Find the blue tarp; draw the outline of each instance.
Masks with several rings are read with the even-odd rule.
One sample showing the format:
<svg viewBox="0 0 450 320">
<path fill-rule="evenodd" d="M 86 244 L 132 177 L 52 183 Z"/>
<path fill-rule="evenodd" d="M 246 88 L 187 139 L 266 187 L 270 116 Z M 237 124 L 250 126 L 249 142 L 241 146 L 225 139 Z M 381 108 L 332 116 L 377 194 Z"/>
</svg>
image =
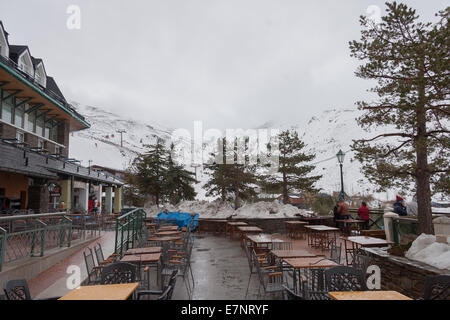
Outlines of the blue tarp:
<svg viewBox="0 0 450 320">
<path fill-rule="evenodd" d="M 190 224 L 192 219 L 195 219 L 194 220 L 199 218 L 199 214 L 186 213 L 180 212 L 171 212 L 167 213 L 163 212 L 161 212 L 157 215 L 157 219 L 160 221 L 156 220 L 155 222 L 160 223 L 162 223 L 164 219 L 169 220 L 176 220 L 176 224 L 179 228 L 180 229 L 184 227 L 188 227 Z M 194 221 L 193 224 L 193 228 L 191 228 L 191 231 L 195 229 L 198 225 L 198 221 Z"/>
</svg>

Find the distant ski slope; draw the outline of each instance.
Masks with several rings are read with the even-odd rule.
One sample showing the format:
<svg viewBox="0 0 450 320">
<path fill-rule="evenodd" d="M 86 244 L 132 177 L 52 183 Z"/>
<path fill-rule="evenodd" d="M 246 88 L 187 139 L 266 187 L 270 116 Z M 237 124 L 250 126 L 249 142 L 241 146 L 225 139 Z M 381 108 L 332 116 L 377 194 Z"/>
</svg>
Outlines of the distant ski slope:
<svg viewBox="0 0 450 320">
<path fill-rule="evenodd" d="M 328 193 L 340 190 L 340 169 L 335 155 L 341 148 L 346 154 L 343 168 L 344 174 L 344 189 L 349 194 L 373 194 L 374 187 L 367 180 L 360 171 L 361 166 L 359 162 L 354 159 L 354 155 L 350 148 L 353 139 L 372 137 L 377 133 L 384 132 L 380 130 L 370 133 L 363 131 L 356 123 L 355 118 L 361 114 L 357 109 L 335 109 L 323 112 L 309 119 L 300 119 L 295 123 L 288 123 L 282 124 L 270 122 L 265 123 L 258 128 L 273 128 L 284 129 L 293 128 L 298 131 L 301 139 L 307 144 L 309 151 L 316 154 L 316 169 L 314 173 L 324 175 L 316 185 Z M 155 142 L 156 136 L 168 141 L 171 135 L 172 129 L 157 125 L 140 122 L 128 119 L 100 108 L 73 103 L 75 107 L 87 119 L 92 128 L 74 133 L 70 137 L 70 156 L 81 160 L 86 167 L 91 159 L 93 164 L 124 170 L 138 154 L 145 151 L 144 145 Z M 199 183 L 194 186 L 198 194 L 197 199 L 202 200 L 207 199 L 203 187 L 208 178 L 207 174 L 197 167 L 197 178 Z M 392 190 L 388 193 L 376 194 L 379 200 L 393 199 L 397 190 Z M 126 131 L 123 135 L 123 147 L 120 146 L 120 134 L 116 131 L 122 129 Z M 192 167 L 186 168 L 193 171 Z"/>
</svg>

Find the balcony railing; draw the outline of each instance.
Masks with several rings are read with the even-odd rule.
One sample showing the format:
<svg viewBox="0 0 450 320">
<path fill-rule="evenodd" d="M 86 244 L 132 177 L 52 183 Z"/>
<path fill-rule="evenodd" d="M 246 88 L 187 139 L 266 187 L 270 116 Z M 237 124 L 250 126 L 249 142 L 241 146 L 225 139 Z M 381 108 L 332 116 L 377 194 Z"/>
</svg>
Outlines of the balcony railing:
<svg viewBox="0 0 450 320">
<path fill-rule="evenodd" d="M 72 220 L 67 217 L 65 213 L 54 213 L 50 214 L 40 214 L 0 217 L 0 272 L 3 264 L 29 257 L 39 256 L 43 256 L 46 250 L 65 246 L 70 247 L 72 239 Z"/>
<path fill-rule="evenodd" d="M 58 94 L 47 88 L 41 85 L 41 83 L 33 76 L 23 70 L 19 67 L 17 63 L 7 57 L 0 55 L 0 62 L 4 64 L 18 72 L 21 76 L 36 86 L 42 91 L 63 106 L 68 109 L 79 117 L 80 119 L 85 120 L 83 116 L 76 111 L 74 107 Z"/>
</svg>

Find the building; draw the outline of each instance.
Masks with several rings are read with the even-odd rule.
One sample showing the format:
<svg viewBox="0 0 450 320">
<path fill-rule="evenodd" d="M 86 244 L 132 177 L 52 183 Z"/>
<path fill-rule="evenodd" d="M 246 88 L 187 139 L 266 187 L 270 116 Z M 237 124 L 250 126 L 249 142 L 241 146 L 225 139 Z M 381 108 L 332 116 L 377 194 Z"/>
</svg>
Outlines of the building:
<svg viewBox="0 0 450 320">
<path fill-rule="evenodd" d="M 93 170 L 99 172 L 109 173 L 109 174 L 113 175 L 123 181 L 125 180 L 125 171 L 123 170 L 116 169 L 103 166 L 96 165 L 92 165 L 91 168 Z"/>
<path fill-rule="evenodd" d="M 288 195 L 289 199 L 289 204 L 290 204 L 299 208 L 304 208 L 305 206 L 305 199 L 303 196 L 299 195 L 290 194 Z M 278 201 L 283 202 L 283 195 L 279 195 L 277 198 Z"/>
<path fill-rule="evenodd" d="M 65 99 L 54 78 L 46 74 L 44 60 L 32 56 L 30 49 L 24 45 L 13 45 L 9 43 L 8 34 L 0 20 L 0 209 L 4 212 L 10 212 L 14 209 L 23 210 L 32 209 L 35 213 L 56 211 L 60 206 L 72 211 L 88 210 L 88 201 L 95 198 L 101 201 L 103 189 L 105 192 L 105 202 L 103 206 L 107 213 L 120 212 L 122 207 L 122 180 L 113 175 L 98 172 L 82 166 L 78 160 L 69 158 L 69 136 L 71 132 L 82 130 L 90 127 L 83 116 L 78 113 Z"/>
</svg>

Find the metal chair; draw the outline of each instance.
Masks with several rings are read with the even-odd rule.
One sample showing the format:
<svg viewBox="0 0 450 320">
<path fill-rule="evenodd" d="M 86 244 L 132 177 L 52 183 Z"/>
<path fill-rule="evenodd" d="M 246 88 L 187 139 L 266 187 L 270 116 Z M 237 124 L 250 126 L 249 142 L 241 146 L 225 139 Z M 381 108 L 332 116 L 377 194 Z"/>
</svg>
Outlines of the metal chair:
<svg viewBox="0 0 450 320">
<path fill-rule="evenodd" d="M 333 291 L 363 291 L 367 290 L 365 279 L 365 277 L 362 271 L 358 269 L 346 266 L 338 266 L 331 268 L 324 271 L 325 275 L 325 281 L 328 292 Z"/>
<path fill-rule="evenodd" d="M 334 243 L 331 243 L 330 250 L 330 256 L 329 260 L 331 260 L 339 264 L 341 263 L 342 247 L 342 242 L 339 246 Z"/>
<path fill-rule="evenodd" d="M 281 269 L 281 271 L 275 270 L 279 268 L 275 265 L 273 270 L 266 267 L 264 271 L 257 260 L 255 263 L 259 279 L 260 284 L 258 290 L 258 299 L 260 295 L 261 288 L 262 286 L 264 293 L 264 298 L 267 293 L 271 294 L 276 293 L 283 292 L 283 285 L 287 284 L 283 282 L 283 273 Z"/>
<path fill-rule="evenodd" d="M 168 276 L 172 274 L 174 270 L 178 271 L 177 275 L 183 277 L 189 299 L 191 298 L 193 289 L 195 285 L 192 271 L 190 263 L 190 259 L 192 251 L 193 245 L 193 241 L 189 241 L 186 250 L 185 254 L 181 255 L 173 255 L 169 257 L 169 254 L 171 254 L 170 249 L 167 250 L 167 254 L 162 254 L 161 259 L 161 277 L 163 278 Z M 193 283 L 191 290 L 190 283 L 188 274 L 190 272 Z M 162 280 L 161 283 L 165 283 Z"/>
<path fill-rule="evenodd" d="M 104 259 L 104 256 L 102 248 L 100 243 L 97 243 L 97 246 L 94 245 L 94 252 L 96 256 L 98 265 L 101 265 L 111 263 L 116 261 L 119 256 L 119 255 L 114 253 L 110 255 L 107 259 Z"/>
<path fill-rule="evenodd" d="M 177 276 L 178 274 L 178 270 L 174 270 L 171 275 L 170 279 L 167 286 L 162 290 L 143 290 L 138 292 L 137 295 L 137 299 L 139 300 L 143 297 L 145 296 L 158 295 L 157 301 L 158 300 L 171 300 L 174 288 L 175 288 Z"/>
<path fill-rule="evenodd" d="M 32 300 L 27 282 L 25 279 L 19 279 L 17 280 L 10 280 L 5 283 L 3 288 L 5 295 L 6 300 Z M 39 300 L 56 300 L 60 298 L 61 297 L 50 297 L 52 298 L 40 299 L 36 299 Z"/>
<path fill-rule="evenodd" d="M 450 275 L 437 275 L 435 276 L 427 276 L 425 280 L 424 289 L 424 293 L 423 300 L 450 300 Z"/>
<path fill-rule="evenodd" d="M 24 279 L 19 279 L 21 280 L 11 280 L 5 283 L 3 290 L 4 290 L 5 296 L 7 300 L 31 300 L 31 297 L 27 283 L 28 282 Z"/>
<path fill-rule="evenodd" d="M 101 266 L 97 266 L 96 267 L 94 258 L 91 247 L 86 249 L 83 253 L 87 271 L 88 277 L 88 284 L 98 284 L 100 281 L 100 271 L 102 267 Z"/>
<path fill-rule="evenodd" d="M 101 273 L 101 279 L 100 284 L 112 284 L 129 283 L 136 282 L 136 278 L 137 270 L 136 266 L 132 264 L 124 262 L 117 262 L 110 264 L 103 267 Z"/>
<path fill-rule="evenodd" d="M 286 285 L 282 285 L 282 286 L 284 290 L 284 294 L 285 300 L 305 300 L 299 295 L 298 295 L 293 291 Z"/>
<path fill-rule="evenodd" d="M 364 276 L 366 275 L 368 266 L 369 266 L 370 258 L 369 256 L 364 255 L 360 253 L 355 253 L 352 263 L 353 268 L 355 268 L 360 270 L 363 272 Z"/>
</svg>

